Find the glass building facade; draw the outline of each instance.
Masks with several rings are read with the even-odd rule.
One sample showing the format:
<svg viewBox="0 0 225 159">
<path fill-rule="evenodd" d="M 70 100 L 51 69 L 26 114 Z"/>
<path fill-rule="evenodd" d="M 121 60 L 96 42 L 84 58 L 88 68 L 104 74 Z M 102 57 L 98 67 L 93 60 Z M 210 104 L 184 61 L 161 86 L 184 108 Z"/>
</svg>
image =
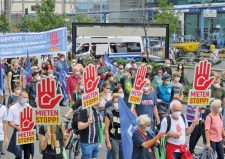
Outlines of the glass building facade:
<svg viewBox="0 0 225 159">
<path fill-rule="evenodd" d="M 175 5 L 183 5 L 194 4 L 209 3 L 222 3 L 223 2 L 224 4 L 225 0 L 168 0 Z"/>
</svg>

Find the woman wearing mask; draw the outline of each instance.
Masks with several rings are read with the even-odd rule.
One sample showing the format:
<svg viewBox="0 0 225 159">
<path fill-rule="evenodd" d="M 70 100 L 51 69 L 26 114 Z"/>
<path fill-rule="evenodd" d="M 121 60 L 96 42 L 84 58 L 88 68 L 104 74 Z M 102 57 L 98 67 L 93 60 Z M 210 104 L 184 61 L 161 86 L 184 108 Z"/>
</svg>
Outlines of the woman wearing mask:
<svg viewBox="0 0 225 159">
<path fill-rule="evenodd" d="M 115 89 L 115 85 L 113 81 L 114 79 L 113 74 L 111 73 L 107 73 L 105 77 L 104 81 L 110 83 L 111 92 L 112 91 Z"/>
<path fill-rule="evenodd" d="M 222 100 L 214 100 L 211 104 L 210 106 L 211 112 L 209 115 L 207 115 L 205 122 L 205 126 L 206 144 L 206 148 L 208 149 L 212 148 L 215 153 L 216 151 L 218 158 L 219 159 L 224 159 L 224 143 L 225 133 L 223 127 L 223 122 L 221 112 L 222 112 L 221 101 Z"/>
<path fill-rule="evenodd" d="M 137 119 L 138 129 L 134 132 L 132 137 L 133 143 L 133 148 L 132 159 L 154 159 L 153 151 L 152 151 L 151 147 L 157 143 L 164 135 L 159 133 L 156 137 L 153 138 L 149 133 L 147 130 L 148 130 L 150 126 L 151 120 L 148 116 L 149 115 L 140 115 Z"/>
<path fill-rule="evenodd" d="M 120 117 L 118 107 L 118 100 L 117 96 L 113 96 L 112 99 L 113 106 L 113 110 L 109 111 L 106 112 L 105 121 L 105 130 L 104 128 L 105 140 L 106 146 L 109 151 L 111 151 L 112 157 L 112 159 L 123 159 L 122 148 L 121 138 L 120 121 Z"/>
<path fill-rule="evenodd" d="M 103 109 L 105 109 L 105 104 L 109 101 L 111 100 L 111 94 L 112 96 L 111 91 L 110 83 L 108 82 L 103 82 L 102 86 L 101 87 L 100 103 L 100 107 Z"/>
<path fill-rule="evenodd" d="M 179 63 L 181 64 L 178 64 L 177 69 L 178 73 L 179 71 L 181 75 L 180 77 L 179 84 L 180 82 L 183 86 L 185 84 L 184 73 L 184 68 L 183 64 Z"/>
<path fill-rule="evenodd" d="M 63 149 L 65 144 L 68 137 L 68 135 L 63 124 L 61 123 L 60 125 L 40 126 L 39 131 L 39 135 L 40 147 L 42 151 L 43 155 L 42 159 L 63 159 Z"/>
<path fill-rule="evenodd" d="M 183 96 L 183 93 L 184 89 L 182 84 L 180 83 L 179 82 L 181 77 L 181 73 L 176 71 L 176 72 L 173 73 L 173 80 L 172 84 L 173 84 L 174 95 L 174 99 L 181 100 L 182 100 Z"/>
<path fill-rule="evenodd" d="M 163 83 L 162 76 L 163 76 L 163 72 L 162 68 L 159 68 L 157 71 L 157 75 L 155 76 L 154 77 L 152 84 L 153 82 L 153 86 L 154 88 L 159 85 Z"/>
<path fill-rule="evenodd" d="M 20 81 L 17 81 L 15 84 L 15 92 L 11 95 L 13 96 L 9 96 L 8 101 L 7 107 L 8 106 L 9 107 L 14 104 L 18 101 L 18 97 L 20 92 L 22 89 L 22 85 Z"/>
<path fill-rule="evenodd" d="M 49 59 L 48 58 L 47 63 L 48 70 L 53 70 L 54 72 L 54 65 L 52 63 L 51 59 Z"/>
</svg>

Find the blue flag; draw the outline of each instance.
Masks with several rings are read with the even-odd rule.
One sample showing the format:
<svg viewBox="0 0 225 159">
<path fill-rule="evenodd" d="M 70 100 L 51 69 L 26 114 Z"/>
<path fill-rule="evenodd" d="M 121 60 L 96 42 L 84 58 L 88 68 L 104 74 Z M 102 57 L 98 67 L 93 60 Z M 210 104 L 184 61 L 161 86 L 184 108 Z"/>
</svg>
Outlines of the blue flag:
<svg viewBox="0 0 225 159">
<path fill-rule="evenodd" d="M 117 73 L 118 72 L 118 68 L 112 65 L 109 60 L 108 56 L 107 56 L 105 52 L 104 59 L 104 66 L 108 69 L 113 72 L 113 74 Z"/>
<path fill-rule="evenodd" d="M 28 52 L 27 51 L 26 65 L 26 78 L 27 82 L 31 81 L 32 79 L 32 72 L 30 60 Z"/>
<path fill-rule="evenodd" d="M 3 84 L 3 75 L 2 68 L 1 57 L 0 60 L 0 92 L 3 92 L 3 87 L 4 89 Z"/>
<path fill-rule="evenodd" d="M 121 135 L 122 143 L 123 155 L 124 159 L 131 159 L 132 155 L 133 147 L 132 135 L 133 133 L 137 128 L 136 118 L 129 108 L 126 105 L 123 100 L 119 97 L 118 96 L 119 113 L 120 117 Z"/>
<path fill-rule="evenodd" d="M 60 73 L 59 80 L 62 84 L 62 91 L 64 96 L 64 100 L 65 102 L 68 98 L 68 97 L 66 93 L 66 89 L 67 79 L 68 73 L 68 69 L 67 64 L 65 59 L 62 64 L 62 68 Z"/>
</svg>

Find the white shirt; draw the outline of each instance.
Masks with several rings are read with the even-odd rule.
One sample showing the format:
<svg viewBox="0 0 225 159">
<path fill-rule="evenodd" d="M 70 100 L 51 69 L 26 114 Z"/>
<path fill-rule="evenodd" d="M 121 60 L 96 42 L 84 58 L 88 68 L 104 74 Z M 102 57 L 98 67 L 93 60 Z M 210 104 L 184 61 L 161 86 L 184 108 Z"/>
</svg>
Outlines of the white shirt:
<svg viewBox="0 0 225 159">
<path fill-rule="evenodd" d="M 0 108 L 0 141 L 3 141 L 4 139 L 3 122 L 4 121 L 8 120 L 7 119 L 7 108 L 3 105 L 1 105 Z"/>
<path fill-rule="evenodd" d="M 15 105 L 10 106 L 8 113 L 8 121 L 11 122 L 12 122 L 19 126 L 20 124 L 20 112 L 21 112 L 23 107 L 17 102 L 18 103 L 13 104 Z"/>
<path fill-rule="evenodd" d="M 181 133 L 181 137 L 178 139 L 172 138 L 168 138 L 167 141 L 168 142 L 175 145 L 182 145 L 186 143 L 185 141 L 186 139 L 186 128 L 188 128 L 187 119 L 185 124 L 184 122 L 181 116 L 180 115 L 179 120 L 174 120 L 171 116 L 171 125 L 170 129 L 167 133 Z M 166 133 L 167 130 L 167 121 L 166 116 L 162 121 L 160 131 L 160 133 Z"/>
</svg>

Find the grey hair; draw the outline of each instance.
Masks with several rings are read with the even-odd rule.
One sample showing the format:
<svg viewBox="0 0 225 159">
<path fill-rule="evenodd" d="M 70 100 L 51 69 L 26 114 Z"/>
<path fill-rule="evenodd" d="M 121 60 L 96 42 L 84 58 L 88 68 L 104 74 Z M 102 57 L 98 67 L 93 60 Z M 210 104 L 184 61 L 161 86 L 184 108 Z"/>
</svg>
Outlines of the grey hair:
<svg viewBox="0 0 225 159">
<path fill-rule="evenodd" d="M 180 104 L 182 106 L 181 102 L 178 100 L 173 100 L 170 104 L 170 110 L 172 110 L 174 105 L 176 104 Z"/>
<path fill-rule="evenodd" d="M 213 101 L 212 102 L 210 105 L 210 107 L 211 111 L 214 107 L 215 106 L 219 106 L 217 105 L 221 106 L 221 100 L 217 99 Z"/>
<path fill-rule="evenodd" d="M 144 114 L 146 115 L 141 115 L 138 117 L 137 117 L 136 121 L 139 127 L 140 126 L 144 126 L 151 123 L 151 120 L 148 115 Z"/>
</svg>

